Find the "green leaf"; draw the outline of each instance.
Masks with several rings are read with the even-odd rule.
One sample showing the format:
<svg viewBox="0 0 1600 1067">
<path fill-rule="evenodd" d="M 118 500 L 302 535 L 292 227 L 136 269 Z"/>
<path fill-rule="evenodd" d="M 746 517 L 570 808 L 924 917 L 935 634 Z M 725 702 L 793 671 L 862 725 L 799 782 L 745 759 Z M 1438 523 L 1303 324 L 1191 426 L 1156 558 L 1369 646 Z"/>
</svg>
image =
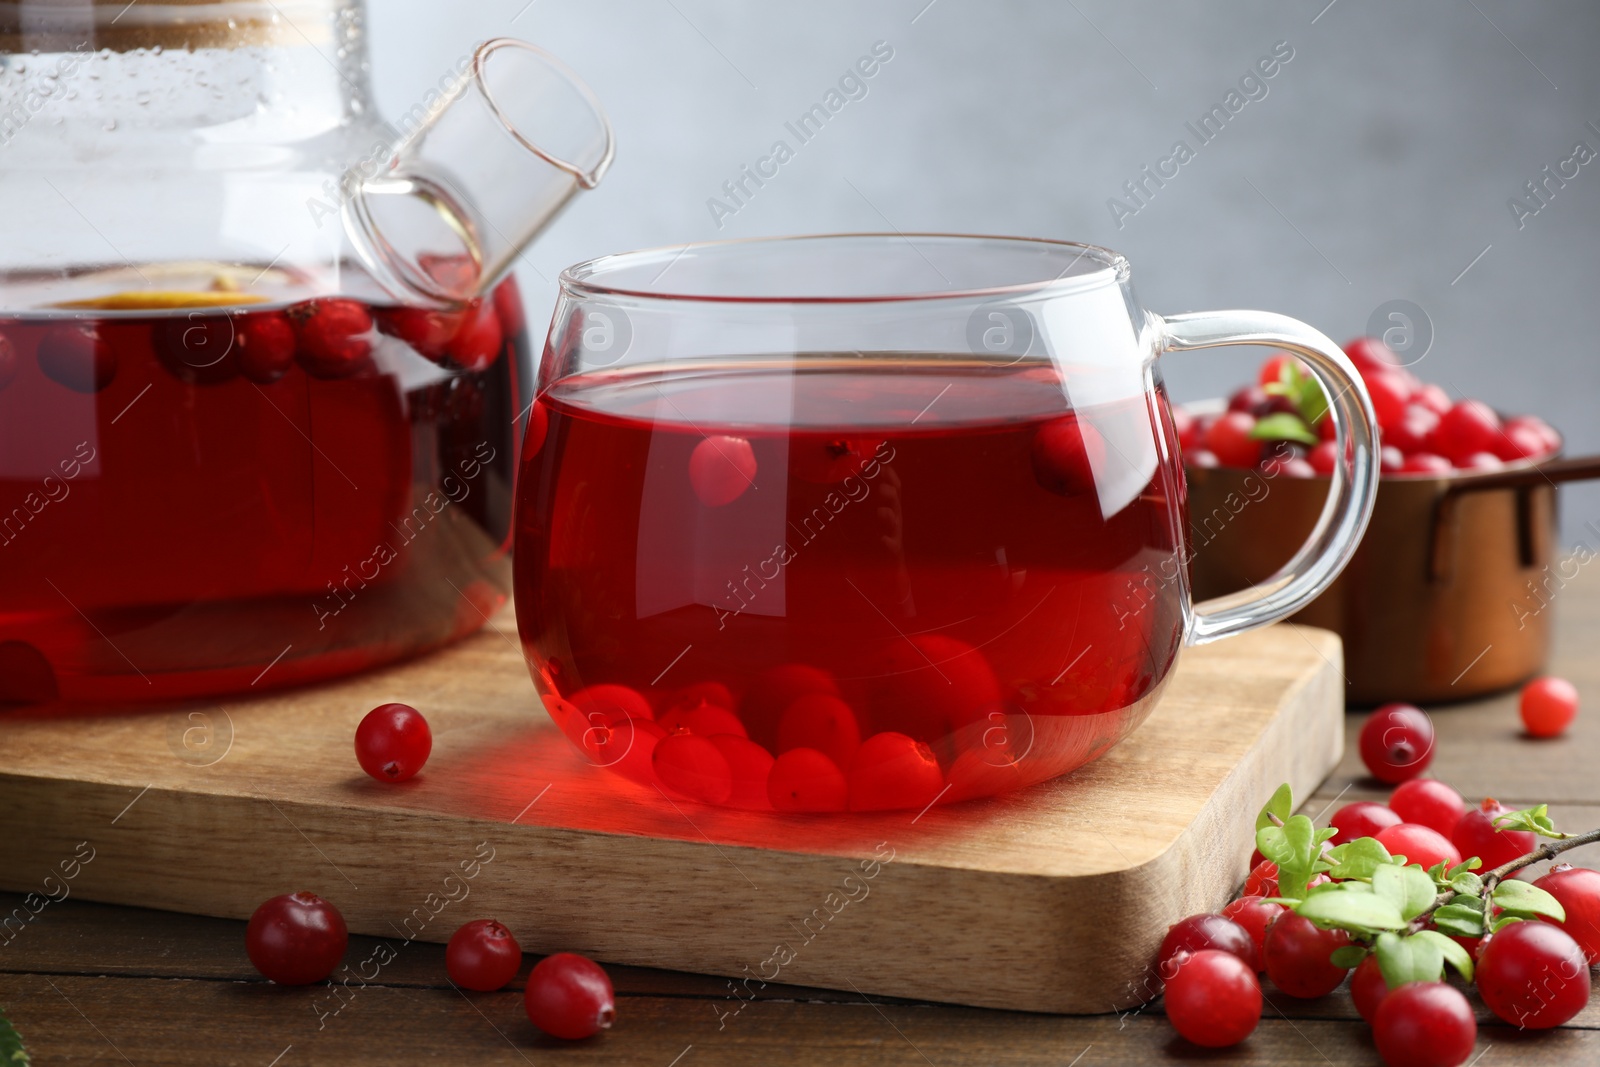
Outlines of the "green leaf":
<svg viewBox="0 0 1600 1067">
<path fill-rule="evenodd" d="M 0 1063 L 9 1067 L 28 1067 L 31 1061 L 23 1045 L 21 1037 L 1 1010 L 0 1012 Z"/>
<path fill-rule="evenodd" d="M 1319 436 L 1309 428 L 1299 415 L 1286 412 L 1277 412 L 1263 417 L 1256 422 L 1249 435 L 1253 439 L 1270 441 L 1275 440 L 1288 440 L 1314 447 L 1320 440 Z"/>
<path fill-rule="evenodd" d="M 1482 862 L 1481 858 L 1474 856 L 1451 868 L 1446 873 L 1448 878 L 1452 878 L 1469 871 L 1476 871 L 1482 867 Z"/>
<path fill-rule="evenodd" d="M 1434 880 L 1418 867 L 1386 865 L 1375 870 L 1372 880 L 1372 887 L 1374 894 L 1394 904 L 1403 920 L 1408 921 L 1420 914 L 1431 906 L 1437 895 Z"/>
<path fill-rule="evenodd" d="M 1529 883 L 1513 879 L 1508 879 L 1497 884 L 1492 895 L 1493 903 L 1508 914 L 1524 917 L 1546 916 L 1564 922 L 1566 917 L 1564 909 L 1558 900 L 1548 892 Z"/>
<path fill-rule="evenodd" d="M 1465 903 L 1452 902 L 1437 909 L 1432 917 L 1435 928 L 1446 934 L 1464 937 L 1481 937 L 1485 931 L 1483 914 L 1481 908 L 1476 909 Z"/>
<path fill-rule="evenodd" d="M 1463 979 L 1469 982 L 1473 980 L 1474 969 L 1472 957 L 1464 947 L 1449 937 L 1434 930 L 1423 930 L 1412 936 L 1419 939 L 1425 939 L 1437 946 L 1443 955 L 1444 961 L 1457 971 Z"/>
<path fill-rule="evenodd" d="M 1331 954 L 1330 961 L 1334 966 L 1344 969 L 1351 969 L 1359 965 L 1368 956 L 1368 950 L 1363 946 L 1354 944 L 1339 947 Z"/>
<path fill-rule="evenodd" d="M 1406 921 L 1393 901 L 1377 896 L 1366 883 L 1356 882 L 1337 883 L 1339 890 L 1314 893 L 1306 897 L 1294 909 L 1298 914 L 1322 926 L 1337 927 L 1362 933 L 1397 929 L 1405 925 Z"/>
<path fill-rule="evenodd" d="M 1280 825 L 1288 820 L 1293 813 L 1294 806 L 1291 787 L 1285 783 L 1280 785 L 1258 815 L 1256 826 L 1257 831 L 1272 826 Z"/>
<path fill-rule="evenodd" d="M 1372 837 L 1363 837 L 1336 846 L 1326 854 L 1332 865 L 1329 872 L 1333 878 L 1344 880 L 1351 879 L 1370 880 L 1378 867 L 1388 865 L 1393 861 L 1386 847 Z"/>
<path fill-rule="evenodd" d="M 1476 874 L 1470 871 L 1461 871 L 1458 866 L 1447 873 L 1447 885 L 1457 893 L 1470 895 L 1475 897 L 1480 896 L 1483 888 L 1482 879 Z"/>
<path fill-rule="evenodd" d="M 1378 936 L 1375 945 L 1379 966 L 1388 987 L 1393 990 L 1406 983 L 1416 981 L 1429 982 L 1441 980 L 1443 973 L 1444 953 L 1434 940 L 1412 936 L 1404 938 L 1389 932 Z"/>
<path fill-rule="evenodd" d="M 1507 812 L 1495 818 L 1494 825 L 1501 830 L 1518 830 L 1531 832 L 1541 836 L 1558 839 L 1570 836 L 1557 830 L 1548 815 L 1548 805 L 1542 804 L 1532 808 Z"/>
<path fill-rule="evenodd" d="M 1321 855 L 1316 828 L 1308 816 L 1295 814 L 1289 818 L 1281 829 L 1283 839 L 1280 851 L 1281 859 L 1277 860 L 1279 890 L 1282 895 L 1295 898 L 1305 898 L 1308 884 L 1316 872 Z"/>
<path fill-rule="evenodd" d="M 1514 923 L 1525 921 L 1522 917 L 1508 914 L 1498 918 L 1492 925 L 1491 932 L 1497 932 L 1505 927 Z"/>
</svg>

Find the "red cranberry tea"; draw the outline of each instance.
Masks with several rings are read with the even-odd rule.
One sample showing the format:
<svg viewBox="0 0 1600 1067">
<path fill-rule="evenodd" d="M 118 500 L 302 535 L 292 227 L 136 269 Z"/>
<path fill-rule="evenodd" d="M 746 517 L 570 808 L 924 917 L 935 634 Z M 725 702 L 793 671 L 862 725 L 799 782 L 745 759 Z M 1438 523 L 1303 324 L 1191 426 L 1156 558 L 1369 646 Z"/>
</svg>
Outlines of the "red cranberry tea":
<svg viewBox="0 0 1600 1067">
<path fill-rule="evenodd" d="M 381 663 L 475 629 L 506 594 L 514 421 L 527 353 L 517 293 L 508 282 L 491 301 L 449 314 L 336 298 L 196 309 L 200 297 L 230 300 L 227 294 L 168 294 L 178 307 L 162 308 L 160 293 L 99 300 L 93 310 L 13 313 L 0 325 L 0 700 L 150 699 L 297 682 Z"/>
<path fill-rule="evenodd" d="M 797 363 L 750 361 L 663 376 L 648 370 L 582 374 L 559 381 L 537 406 L 524 447 L 517 539 L 517 600 L 522 638 L 551 713 L 589 758 L 681 797 L 748 808 L 823 810 L 907 808 L 1002 791 L 1061 773 L 1101 753 L 1136 724 L 1165 677 L 1183 638 L 1186 590 L 1177 560 L 1183 517 L 1173 447 L 1142 392 L 1101 403 L 1073 404 L 1074 378 L 1035 363 L 1006 370 L 935 357 L 881 362 L 808 356 Z"/>
</svg>

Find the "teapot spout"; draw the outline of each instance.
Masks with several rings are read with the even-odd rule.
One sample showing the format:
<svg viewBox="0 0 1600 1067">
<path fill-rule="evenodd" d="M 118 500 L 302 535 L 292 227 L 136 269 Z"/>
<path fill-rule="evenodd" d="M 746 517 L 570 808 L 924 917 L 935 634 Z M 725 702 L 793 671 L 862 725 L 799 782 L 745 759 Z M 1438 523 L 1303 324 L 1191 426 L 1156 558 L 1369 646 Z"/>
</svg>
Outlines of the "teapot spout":
<svg viewBox="0 0 1600 1067">
<path fill-rule="evenodd" d="M 595 95 L 569 68 L 544 50 L 518 40 L 497 38 L 478 46 L 465 72 L 441 96 L 401 119 L 401 136 L 389 157 L 363 172 L 346 173 L 343 224 L 354 250 L 376 281 L 400 301 L 435 306 L 454 306 L 485 294 L 507 274 L 522 251 L 580 191 L 595 188 L 613 160 L 613 131 Z"/>
</svg>

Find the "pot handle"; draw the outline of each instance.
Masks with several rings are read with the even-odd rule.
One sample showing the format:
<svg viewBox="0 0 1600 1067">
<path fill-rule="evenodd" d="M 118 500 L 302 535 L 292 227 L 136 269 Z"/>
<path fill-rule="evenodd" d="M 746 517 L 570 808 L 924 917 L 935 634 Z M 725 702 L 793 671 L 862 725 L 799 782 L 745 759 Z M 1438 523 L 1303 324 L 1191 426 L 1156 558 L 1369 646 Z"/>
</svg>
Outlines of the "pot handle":
<svg viewBox="0 0 1600 1067">
<path fill-rule="evenodd" d="M 1516 490 L 1515 506 L 1519 563 L 1524 568 L 1537 566 L 1539 553 L 1534 528 L 1532 492 L 1544 485 L 1554 486 L 1559 483 L 1600 478 L 1600 454 L 1554 460 L 1530 467 L 1480 473 L 1462 473 L 1450 476 L 1448 484 L 1436 501 L 1432 516 L 1428 562 L 1428 580 L 1432 583 L 1444 582 L 1452 578 L 1454 546 L 1451 534 L 1455 527 L 1455 510 L 1460 497 L 1471 493 L 1495 490 Z"/>
<path fill-rule="evenodd" d="M 1375 418 L 1368 394 L 1355 367 L 1338 346 L 1320 332 L 1294 318 L 1266 312 L 1229 310 L 1189 313 L 1157 319 L 1160 351 L 1182 351 L 1237 344 L 1264 345 L 1287 351 L 1301 358 L 1329 398 L 1336 434 L 1337 454 L 1343 459 L 1332 471 L 1328 498 L 1309 538 L 1289 562 L 1269 579 L 1248 589 L 1193 605 L 1188 630 L 1188 643 L 1200 644 L 1267 625 L 1295 614 L 1326 589 L 1351 559 L 1366 528 L 1375 501 L 1379 472 L 1373 447 Z"/>
</svg>

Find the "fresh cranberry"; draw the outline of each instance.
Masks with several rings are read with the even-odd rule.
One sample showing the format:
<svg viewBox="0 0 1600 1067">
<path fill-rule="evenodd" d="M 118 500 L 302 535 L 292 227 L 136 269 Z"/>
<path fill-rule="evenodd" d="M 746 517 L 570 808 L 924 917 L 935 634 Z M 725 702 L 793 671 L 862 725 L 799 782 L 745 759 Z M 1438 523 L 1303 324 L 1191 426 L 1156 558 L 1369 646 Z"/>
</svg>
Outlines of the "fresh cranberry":
<svg viewBox="0 0 1600 1067">
<path fill-rule="evenodd" d="M 668 734 L 688 733 L 704 737 L 726 734 L 747 738 L 747 732 L 742 722 L 735 713 L 724 707 L 702 700 L 693 706 L 678 706 L 668 709 L 658 720 Z"/>
<path fill-rule="evenodd" d="M 743 809 L 763 810 L 772 808 L 768 793 L 768 782 L 775 761 L 770 752 L 762 746 L 742 736 L 730 734 L 717 734 L 710 737 L 711 742 L 727 761 L 730 771 L 731 785 L 726 804 Z"/>
<path fill-rule="evenodd" d="M 1420 386 L 1413 394 L 1412 399 L 1414 403 L 1426 408 L 1437 415 L 1442 415 L 1449 410 L 1452 404 L 1446 391 L 1436 384 L 1429 383 Z"/>
<path fill-rule="evenodd" d="M 1257 895 L 1265 897 L 1276 896 L 1279 888 L 1277 881 L 1278 867 L 1270 861 L 1262 860 L 1248 874 L 1241 891 L 1242 895 L 1247 896 Z"/>
<path fill-rule="evenodd" d="M 1417 864 L 1427 871 L 1442 862 L 1448 869 L 1460 863 L 1463 857 L 1449 838 L 1426 826 L 1410 823 L 1399 823 L 1384 829 L 1374 836 L 1392 855 L 1406 856 L 1408 864 Z"/>
<path fill-rule="evenodd" d="M 1157 958 L 1157 972 L 1164 981 L 1174 973 L 1177 957 L 1200 950 L 1216 950 L 1231 953 L 1247 964 L 1253 972 L 1261 969 L 1260 953 L 1249 931 L 1235 921 L 1220 915 L 1210 914 L 1200 914 L 1190 916 L 1171 926 L 1160 947 Z"/>
<path fill-rule="evenodd" d="M 1248 1037 L 1259 1023 L 1263 999 L 1256 973 L 1234 954 L 1209 949 L 1204 949 L 1181 957 L 1165 986 L 1164 1007 L 1169 1020 L 1180 1035 L 1197 1045 L 1212 1048 L 1232 1046 Z"/>
<path fill-rule="evenodd" d="M 520 947 L 508 929 L 495 920 L 481 919 L 463 924 L 451 937 L 446 948 L 446 968 L 451 981 L 465 989 L 486 992 L 500 989 L 512 980 L 520 968 L 522 956 Z"/>
<path fill-rule="evenodd" d="M 306 985 L 326 980 L 344 957 L 348 941 L 348 931 L 341 914 L 335 906 L 310 892 L 296 892 L 275 897 L 261 904 L 251 916 L 245 935 L 247 953 L 251 962 L 265 978 L 282 985 Z"/>
<path fill-rule="evenodd" d="M 1587 1003 L 1590 991 L 1590 973 L 1583 949 L 1562 928 L 1546 922 L 1524 921 L 1509 924 L 1485 938 L 1479 954 L 1476 981 L 1482 1001 L 1501 1019 L 1520 1028 L 1544 1029 L 1560 1025 L 1574 1017 Z"/>
<path fill-rule="evenodd" d="M 1504 465 L 1503 461 L 1492 452 L 1483 451 L 1474 453 L 1455 462 L 1456 469 L 1479 471 L 1494 471 L 1502 469 Z"/>
<path fill-rule="evenodd" d="M 376 321 L 382 331 L 403 341 L 419 354 L 434 362 L 440 362 L 445 358 L 449 344 L 461 329 L 464 316 L 461 311 L 449 311 L 408 306 L 381 308 L 376 313 Z"/>
<path fill-rule="evenodd" d="M 1257 951 L 1257 969 L 1261 970 L 1264 966 L 1262 953 L 1266 932 L 1273 922 L 1288 910 L 1284 905 L 1268 902 L 1264 897 L 1257 895 L 1245 895 L 1231 902 L 1222 909 L 1222 915 L 1245 929 L 1250 935 Z"/>
<path fill-rule="evenodd" d="M 0 333 L 0 390 L 6 388 L 15 378 L 18 367 L 18 361 L 14 346 L 9 337 Z"/>
<path fill-rule="evenodd" d="M 541 1030 L 553 1036 L 568 1040 L 587 1038 L 612 1025 L 615 1017 L 615 998 L 611 980 L 598 964 L 582 956 L 570 953 L 558 953 L 539 961 L 530 973 L 524 995 L 525 1006 L 529 1019 Z"/>
<path fill-rule="evenodd" d="M 784 713 L 790 705 L 805 696 L 813 694 L 839 696 L 838 686 L 828 672 L 805 664 L 789 663 L 769 669 L 756 676 L 746 689 L 739 705 L 739 711 L 751 738 L 771 749 L 777 747 L 779 726 Z"/>
<path fill-rule="evenodd" d="M 1411 392 L 1409 385 L 1401 375 L 1391 372 L 1375 372 L 1365 374 L 1364 378 L 1381 431 L 1386 435 L 1391 434 L 1405 419 Z"/>
<path fill-rule="evenodd" d="M 237 319 L 236 360 L 239 368 L 246 378 L 259 384 L 269 384 L 282 378 L 292 365 L 295 354 L 295 337 L 293 328 L 287 316 L 280 312 L 250 312 Z"/>
<path fill-rule="evenodd" d="M 843 773 L 829 757 L 814 749 L 800 748 L 785 752 L 777 757 L 769 775 L 767 786 L 770 803 L 778 811 L 804 811 L 821 812 L 846 810 L 850 788 Z"/>
<path fill-rule="evenodd" d="M 447 352 L 454 362 L 468 372 L 480 372 L 488 369 L 499 357 L 504 344 L 504 333 L 493 302 L 480 299 L 473 301 L 463 313 L 461 326 L 448 344 Z"/>
<path fill-rule="evenodd" d="M 76 392 L 90 394 L 105 389 L 115 377 L 118 365 L 117 353 L 102 339 L 94 326 L 87 324 L 64 324 L 49 328 L 39 341 L 36 352 L 37 362 L 42 372 L 53 381 Z"/>
<path fill-rule="evenodd" d="M 1189 452 L 1199 445 L 1199 428 L 1197 420 L 1181 405 L 1176 405 L 1171 408 L 1173 428 L 1180 450 L 1184 452 Z"/>
<path fill-rule="evenodd" d="M 849 774 L 849 809 L 856 811 L 884 810 L 902 808 L 921 809 L 934 801 L 946 787 L 938 762 L 928 745 L 902 733 L 886 731 L 875 734 L 862 742 L 855 755 Z"/>
<path fill-rule="evenodd" d="M 1372 775 L 1385 783 L 1394 784 L 1419 776 L 1432 760 L 1434 745 L 1434 730 L 1430 719 L 1423 711 L 1411 705 L 1395 703 L 1381 706 L 1369 716 L 1362 726 L 1359 737 L 1359 749 L 1363 761 Z"/>
<path fill-rule="evenodd" d="M 1280 352 L 1267 359 L 1261 366 L 1258 373 L 1258 384 L 1264 387 L 1268 385 L 1278 383 L 1282 380 L 1284 368 L 1292 363 L 1296 363 L 1304 374 L 1306 368 L 1292 355 L 1285 352 Z"/>
<path fill-rule="evenodd" d="M 1252 415 L 1257 415 L 1265 409 L 1270 397 L 1259 385 L 1248 385 L 1237 390 L 1229 397 L 1227 410 L 1231 412 L 1241 412 Z"/>
<path fill-rule="evenodd" d="M 669 734 L 656 744 L 651 761 L 658 778 L 670 790 L 703 803 L 720 804 L 728 799 L 732 791 L 732 771 L 727 759 L 720 750 L 709 738 L 690 734 Z"/>
<path fill-rule="evenodd" d="M 1449 474 L 1454 468 L 1448 459 L 1433 453 L 1419 452 L 1406 457 L 1399 473 L 1406 474 L 1431 475 Z"/>
<path fill-rule="evenodd" d="M 1504 428 L 1508 433 L 1514 428 L 1529 428 L 1539 434 L 1544 443 L 1543 453 L 1555 453 L 1560 451 L 1564 443 L 1560 434 L 1545 421 L 1535 416 L 1519 416 L 1505 421 Z"/>
<path fill-rule="evenodd" d="M 1399 448 L 1389 445 L 1382 445 L 1379 450 L 1379 464 L 1380 472 L 1384 474 L 1394 474 L 1404 471 L 1405 457 Z"/>
<path fill-rule="evenodd" d="M 1370 1024 L 1374 1022 L 1379 1007 L 1388 994 L 1389 990 L 1375 954 L 1368 954 L 1355 969 L 1351 978 L 1350 991 L 1355 1007 L 1362 1018 Z"/>
<path fill-rule="evenodd" d="M 1576 717 L 1579 699 L 1575 685 L 1562 678 L 1547 676 L 1531 681 L 1522 689 L 1520 699 L 1520 714 L 1529 735 L 1538 738 L 1549 738 L 1561 735 Z"/>
<path fill-rule="evenodd" d="M 1106 446 L 1103 438 L 1093 425 L 1085 420 L 1070 415 L 1055 419 L 1039 427 L 1031 442 L 1031 462 L 1035 479 L 1041 487 L 1055 494 L 1069 496 L 1093 492 L 1096 486 L 1097 473 L 1106 470 Z"/>
<path fill-rule="evenodd" d="M 798 699 L 785 710 L 779 724 L 777 750 L 780 754 L 796 748 L 811 748 L 823 752 L 840 767 L 849 767 L 861 745 L 861 732 L 857 718 L 850 706 L 841 699 L 826 693 L 813 693 Z"/>
<path fill-rule="evenodd" d="M 238 324 L 234 317 L 222 311 L 195 311 L 158 317 L 150 332 L 152 349 L 159 362 L 178 380 L 190 384 L 213 385 L 229 380 L 237 374 Z"/>
<path fill-rule="evenodd" d="M 1290 912 L 1279 917 L 1266 931 L 1263 954 L 1267 974 L 1277 987 L 1291 996 L 1308 999 L 1326 995 L 1338 986 L 1346 974 L 1346 969 L 1335 966 L 1330 960 L 1332 953 L 1350 943 L 1350 935 L 1342 930 L 1323 930 L 1304 917 Z"/>
<path fill-rule="evenodd" d="M 1317 422 L 1316 431 L 1321 442 L 1334 442 L 1337 437 L 1337 427 L 1331 414 L 1326 414 Z"/>
<path fill-rule="evenodd" d="M 374 325 L 372 315 L 364 305 L 348 299 L 322 299 L 292 310 L 292 316 L 297 319 L 298 355 L 305 369 L 317 378 L 332 379 L 348 377 L 366 368 L 372 351 L 370 336 Z"/>
<path fill-rule="evenodd" d="M 1393 372 L 1399 365 L 1399 360 L 1395 353 L 1378 338 L 1361 337 L 1348 342 L 1344 347 L 1345 353 L 1365 379 L 1368 374 Z"/>
<path fill-rule="evenodd" d="M 1391 444 L 1407 455 L 1427 451 L 1440 420 L 1439 415 L 1428 408 L 1414 402 L 1408 404 L 1403 415 L 1394 425 L 1383 428 L 1383 439 L 1386 444 Z"/>
<path fill-rule="evenodd" d="M 1254 467 L 1261 457 L 1262 442 L 1249 436 L 1255 425 L 1255 419 L 1248 413 L 1233 411 L 1221 417 L 1207 429 L 1203 442 L 1205 448 L 1213 454 L 1221 465 L 1229 467 L 1247 468 Z"/>
<path fill-rule="evenodd" d="M 1467 458 L 1479 453 L 1493 453 L 1501 432 L 1500 420 L 1492 408 L 1480 401 L 1464 400 L 1457 402 L 1443 414 L 1435 436 L 1435 450 L 1461 467 Z"/>
<path fill-rule="evenodd" d="M 1214 469 L 1219 468 L 1221 464 L 1217 456 L 1209 450 L 1201 448 L 1186 452 L 1185 459 L 1188 466 L 1197 469 Z"/>
<path fill-rule="evenodd" d="M 757 464 L 750 442 L 740 436 L 714 435 L 705 438 L 696 445 L 691 454 L 688 466 L 689 479 L 695 495 L 708 507 L 721 507 L 733 502 L 754 486 Z"/>
<path fill-rule="evenodd" d="M 1388 802 L 1389 807 L 1405 822 L 1426 826 L 1447 838 L 1451 838 L 1467 808 L 1464 800 L 1458 792 L 1441 780 L 1425 778 L 1415 778 L 1401 784 L 1395 789 Z"/>
<path fill-rule="evenodd" d="M 1372 1021 L 1374 1040 L 1385 1063 L 1391 1067 L 1458 1067 L 1470 1057 L 1476 1043 L 1477 1023 L 1470 1006 L 1461 991 L 1441 981 L 1404 983 L 1386 996 Z"/>
<path fill-rule="evenodd" d="M 1486 798 L 1477 809 L 1470 810 L 1461 818 L 1451 838 L 1462 856 L 1481 858 L 1484 871 L 1498 867 L 1531 851 L 1536 845 L 1536 835 L 1530 831 L 1504 830 L 1494 827 L 1494 820 L 1510 810 L 1491 798 Z"/>
<path fill-rule="evenodd" d="M 1332 817 L 1329 824 L 1339 832 L 1332 840 L 1336 845 L 1364 837 L 1375 837 L 1382 829 L 1402 823 L 1400 815 L 1381 803 L 1366 801 L 1357 801 L 1340 808 Z"/>
<path fill-rule="evenodd" d="M 431 753 L 432 742 L 431 731 L 425 718 L 413 707 L 400 703 L 389 703 L 373 709 L 361 721 L 355 735 L 355 750 L 360 766 L 372 777 L 383 782 L 401 782 L 410 779 L 420 771 Z"/>
<path fill-rule="evenodd" d="M 1567 918 L 1563 921 L 1545 918 L 1546 922 L 1555 922 L 1578 942 L 1591 966 L 1600 961 L 1600 872 L 1563 863 L 1555 866 L 1547 873 L 1533 882 L 1535 886 L 1549 892 L 1562 906 Z"/>
<path fill-rule="evenodd" d="M 1543 457 L 1549 450 L 1543 434 L 1535 428 L 1526 424 L 1508 424 L 1503 429 L 1494 451 L 1498 458 L 1508 463 Z"/>
<path fill-rule="evenodd" d="M 1309 465 L 1316 474 L 1323 475 L 1331 475 L 1338 463 L 1339 452 L 1336 443 L 1332 441 L 1322 441 L 1311 449 L 1306 457 Z"/>
</svg>

